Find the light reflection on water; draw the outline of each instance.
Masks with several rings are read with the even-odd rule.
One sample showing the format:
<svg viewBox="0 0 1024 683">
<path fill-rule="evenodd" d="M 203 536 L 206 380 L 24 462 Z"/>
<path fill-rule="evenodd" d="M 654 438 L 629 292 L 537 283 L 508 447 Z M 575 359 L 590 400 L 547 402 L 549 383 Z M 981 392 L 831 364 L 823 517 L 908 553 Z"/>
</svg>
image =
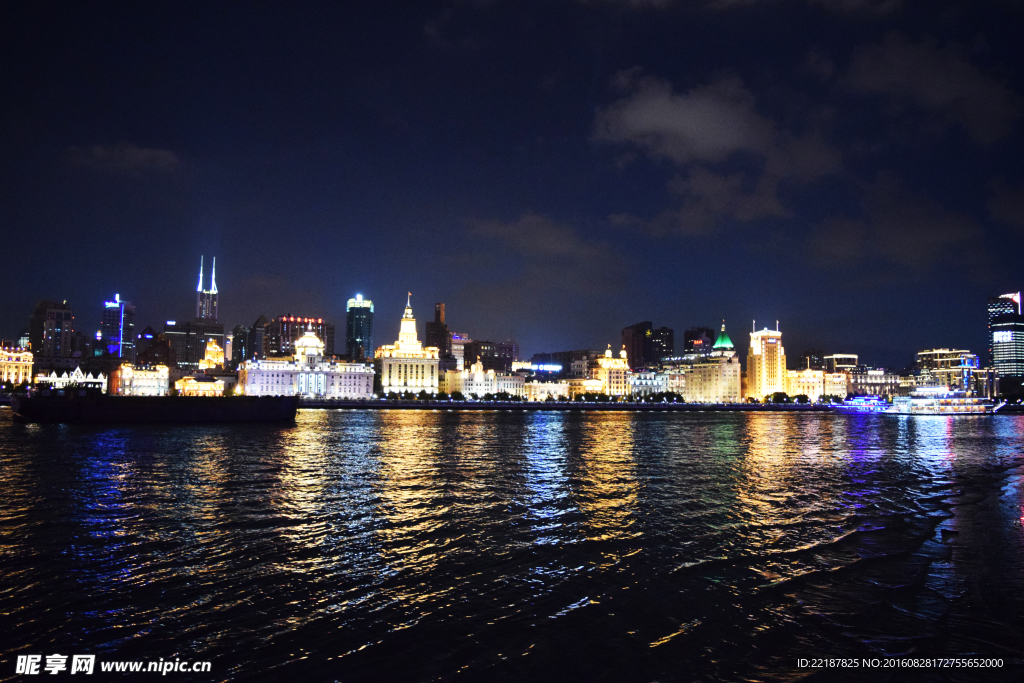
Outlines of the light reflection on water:
<svg viewBox="0 0 1024 683">
<path fill-rule="evenodd" d="M 462 673 L 472 678 L 581 677 L 621 680 L 788 678 L 795 657 L 887 654 L 1019 656 L 1024 602 L 1024 487 L 1021 482 L 1021 417 L 989 419 L 779 414 L 485 413 L 403 411 L 301 411 L 293 427 L 105 428 L 17 425 L 0 411 L 0 554 L 5 566 L 0 592 L 5 650 L 0 679 L 11 676 L 15 654 L 71 650 L 120 658 L 177 656 L 214 659 L 218 679 L 335 678 L 429 679 Z"/>
</svg>

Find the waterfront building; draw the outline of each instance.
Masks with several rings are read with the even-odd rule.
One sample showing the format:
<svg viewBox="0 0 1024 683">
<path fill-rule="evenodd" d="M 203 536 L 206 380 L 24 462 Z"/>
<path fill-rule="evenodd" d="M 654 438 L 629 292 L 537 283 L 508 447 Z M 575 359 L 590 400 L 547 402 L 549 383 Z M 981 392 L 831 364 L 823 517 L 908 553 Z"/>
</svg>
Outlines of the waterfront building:
<svg viewBox="0 0 1024 683">
<path fill-rule="evenodd" d="M 267 357 L 266 333 L 269 325 L 269 321 L 265 316 L 261 314 L 250 328 L 246 338 L 246 354 L 243 360 L 247 360 L 263 358 Z"/>
<path fill-rule="evenodd" d="M 129 302 L 120 299 L 119 294 L 115 294 L 115 300 L 104 302 L 104 307 L 99 337 L 109 355 L 131 362 L 135 361 L 135 322 L 136 314 L 135 307 Z"/>
<path fill-rule="evenodd" d="M 18 385 L 32 383 L 33 356 L 32 352 L 20 347 L 0 349 L 0 383 Z"/>
<path fill-rule="evenodd" d="M 66 371 L 58 376 L 55 370 L 49 374 L 41 373 L 36 375 L 35 382 L 36 386 L 44 386 L 56 389 L 65 389 L 69 387 L 79 387 L 89 389 L 98 389 L 105 393 L 107 389 L 107 377 L 99 372 L 97 377 L 91 373 L 85 374 L 79 366 L 70 374 Z"/>
<path fill-rule="evenodd" d="M 604 355 L 596 358 L 595 365 L 591 367 L 591 378 L 600 381 L 601 387 L 600 392 L 614 397 L 627 395 L 629 388 L 627 377 L 630 369 L 627 350 L 624 346 L 617 358 L 613 357 L 610 343 Z"/>
<path fill-rule="evenodd" d="M 169 391 L 169 368 L 163 365 L 159 365 L 149 369 L 137 368 L 128 363 L 123 363 L 110 374 L 108 385 L 110 394 L 128 396 L 160 396 L 167 395 Z"/>
<path fill-rule="evenodd" d="M 667 378 L 668 390 L 682 394 L 686 401 L 701 403 L 733 403 L 742 401 L 741 386 L 742 370 L 733 344 L 723 323 L 716 340 L 706 358 L 699 361 L 682 370 L 670 371 Z"/>
<path fill-rule="evenodd" d="M 574 377 L 567 380 L 568 389 L 570 398 L 574 399 L 579 396 L 586 394 L 599 394 L 603 393 L 607 394 L 603 382 L 598 379 L 579 377 Z"/>
<path fill-rule="evenodd" d="M 264 339 L 264 345 L 265 357 L 280 356 L 292 356 L 295 351 L 295 344 L 308 330 L 312 330 L 316 337 L 322 341 L 324 346 L 324 356 L 329 357 L 334 355 L 335 330 L 334 325 L 326 322 L 322 318 L 302 317 L 283 315 L 273 319 L 267 324 Z"/>
<path fill-rule="evenodd" d="M 365 363 L 325 360 L 325 345 L 315 334 L 311 328 L 293 343 L 294 349 L 291 357 L 274 357 L 246 361 L 239 367 L 238 384 L 241 392 L 250 396 L 285 396 L 302 395 L 346 399 L 365 399 L 371 397 L 373 392 L 373 367 Z"/>
<path fill-rule="evenodd" d="M 971 353 L 967 350 L 959 350 L 943 348 L 920 351 L 917 354 L 917 386 L 944 386 L 956 391 L 971 391 L 974 387 L 974 373 L 979 369 L 979 360 L 976 354 Z"/>
<path fill-rule="evenodd" d="M 362 360 L 370 356 L 374 349 L 372 342 L 374 307 L 372 300 L 364 299 L 360 293 L 349 299 L 346 306 L 346 356 L 351 360 Z"/>
<path fill-rule="evenodd" d="M 214 370 L 223 368 L 225 363 L 225 353 L 215 339 L 208 339 L 205 352 L 204 358 L 199 361 L 198 368 L 200 370 L 210 369 Z"/>
<path fill-rule="evenodd" d="M 428 394 L 436 394 L 439 390 L 439 364 L 438 349 L 434 347 L 423 347 L 418 338 L 416 323 L 411 306 L 411 292 L 400 325 L 399 338 L 395 344 L 382 346 L 377 349 L 375 356 L 380 365 L 382 391 L 386 394 L 390 392 L 403 392 L 410 391 L 414 393 L 424 391 Z"/>
<path fill-rule="evenodd" d="M 523 389 L 523 395 L 526 401 L 545 401 L 549 398 L 556 400 L 565 400 L 569 398 L 569 383 L 564 382 L 525 382 Z"/>
<path fill-rule="evenodd" d="M 464 343 L 464 365 L 481 362 L 485 369 L 493 370 L 497 373 L 507 373 L 511 371 L 512 365 L 518 358 L 518 346 L 515 341 L 501 342 L 494 342 L 477 340 Z"/>
<path fill-rule="evenodd" d="M 481 398 L 487 394 L 493 395 L 504 392 L 512 396 L 522 396 L 524 392 L 525 378 L 522 374 L 503 374 L 497 373 L 492 369 L 485 369 L 482 362 L 478 361 L 468 369 L 461 371 L 450 370 L 445 372 L 446 392 L 451 393 L 455 391 L 461 392 L 464 396 Z"/>
<path fill-rule="evenodd" d="M 627 354 L 630 369 L 644 368 L 655 360 L 653 341 L 653 324 L 649 321 L 645 321 L 621 329 L 621 343 Z"/>
<path fill-rule="evenodd" d="M 781 332 L 777 329 L 773 331 L 766 328 L 760 331 L 753 331 L 750 335 L 750 346 L 748 352 L 746 373 L 747 377 L 746 396 L 760 400 L 777 392 L 787 392 L 786 358 L 781 339 Z"/>
<path fill-rule="evenodd" d="M 144 348 L 140 348 L 136 355 L 136 365 L 141 366 L 167 365 L 173 371 L 178 369 L 176 353 L 171 347 L 166 334 L 162 333 L 154 336 Z"/>
<path fill-rule="evenodd" d="M 182 378 L 174 383 L 179 396 L 223 396 L 226 384 L 223 379 L 214 376 L 202 375 L 196 375 Z"/>
<path fill-rule="evenodd" d="M 824 357 L 825 371 L 831 373 L 835 373 L 842 372 L 851 373 L 857 370 L 859 358 L 857 354 L 850 354 L 836 353 Z"/>
<path fill-rule="evenodd" d="M 216 260 L 214 256 L 211 277 L 211 285 L 209 289 L 204 289 L 203 284 L 204 273 L 203 272 L 203 258 L 201 255 L 201 260 L 199 278 L 197 289 L 196 304 L 196 313 L 195 317 L 196 321 L 204 321 L 217 322 L 219 318 L 218 303 L 219 305 L 219 296 L 215 279 L 215 270 Z"/>
<path fill-rule="evenodd" d="M 638 371 L 628 372 L 626 377 L 627 383 L 627 387 L 626 394 L 634 398 L 642 398 L 663 391 L 662 384 L 657 372 L 653 370 L 636 370 Z"/>
<path fill-rule="evenodd" d="M 821 370 L 805 369 L 801 370 L 786 370 L 787 383 L 785 392 L 791 397 L 806 395 L 811 403 L 817 402 L 825 392 L 825 373 Z"/>
</svg>

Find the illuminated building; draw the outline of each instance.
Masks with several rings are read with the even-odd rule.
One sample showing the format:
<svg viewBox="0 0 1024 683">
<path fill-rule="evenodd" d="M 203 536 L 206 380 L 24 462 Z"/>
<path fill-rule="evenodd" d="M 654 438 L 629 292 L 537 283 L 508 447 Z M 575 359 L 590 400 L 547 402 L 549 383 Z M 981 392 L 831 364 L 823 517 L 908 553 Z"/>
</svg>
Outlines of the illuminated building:
<svg viewBox="0 0 1024 683">
<path fill-rule="evenodd" d="M 124 363 L 111 373 L 108 384 L 110 394 L 129 396 L 160 396 L 167 395 L 169 391 L 169 370 L 168 366 L 158 365 L 151 369 L 142 369 L 134 368 L 130 363 Z"/>
<path fill-rule="evenodd" d="M 989 299 L 989 334 L 990 354 L 997 384 L 996 390 L 1002 394 L 1018 393 L 1024 383 L 1024 318 L 1021 314 L 1020 292 Z"/>
<path fill-rule="evenodd" d="M 786 393 L 791 397 L 805 394 L 811 402 L 817 402 L 825 392 L 825 374 L 823 370 L 805 369 L 801 370 L 786 370 Z"/>
<path fill-rule="evenodd" d="M 135 307 L 129 302 L 121 300 L 117 293 L 115 299 L 104 303 L 104 310 L 101 323 L 100 336 L 107 352 L 112 356 L 134 362 L 135 356 Z"/>
<path fill-rule="evenodd" d="M 570 378 L 567 382 L 570 397 L 574 399 L 584 394 L 598 394 L 605 393 L 603 384 L 601 380 L 589 378 L 577 377 L 579 378 Z"/>
<path fill-rule="evenodd" d="M 464 361 L 463 365 L 481 362 L 486 370 L 493 370 L 498 373 L 507 373 L 511 371 L 512 365 L 518 358 L 518 346 L 515 341 L 501 342 L 479 341 L 467 341 L 464 346 Z"/>
<path fill-rule="evenodd" d="M 451 347 L 452 356 L 456 361 L 456 369 L 461 370 L 465 369 L 465 346 L 473 341 L 467 334 L 452 333 L 451 338 Z"/>
<path fill-rule="evenodd" d="M 545 401 L 549 398 L 556 400 L 566 400 L 569 396 L 569 384 L 566 382 L 526 382 L 523 388 L 523 395 L 526 401 Z"/>
<path fill-rule="evenodd" d="M 683 381 L 682 389 L 676 388 L 678 380 L 674 381 L 670 372 L 668 380 L 668 390 L 681 393 L 686 401 L 701 403 L 733 403 L 741 401 L 741 368 L 731 339 L 727 333 L 723 322 L 720 332 L 707 357 L 693 364 L 683 372 Z"/>
<path fill-rule="evenodd" d="M 786 358 L 781 339 L 781 333 L 778 329 L 773 331 L 766 328 L 760 331 L 753 331 L 750 335 L 750 344 L 747 360 L 747 396 L 761 400 L 775 392 L 787 392 Z"/>
<path fill-rule="evenodd" d="M 373 350 L 372 340 L 374 305 L 372 301 L 363 299 L 362 294 L 358 294 L 348 300 L 346 308 L 346 355 L 351 360 L 361 360 L 370 356 Z"/>
<path fill-rule="evenodd" d="M 657 372 L 650 370 L 640 370 L 627 373 L 626 379 L 627 383 L 627 394 L 632 397 L 639 398 L 651 395 L 663 391 L 661 383 Z"/>
<path fill-rule="evenodd" d="M 629 360 L 630 369 L 643 368 L 655 360 L 653 341 L 653 324 L 649 321 L 645 321 L 623 328 L 621 332 L 621 341 Z"/>
<path fill-rule="evenodd" d="M 308 330 L 312 330 L 316 337 L 322 341 L 324 346 L 324 356 L 334 356 L 335 329 L 333 324 L 326 323 L 322 318 L 302 317 L 282 315 L 267 323 L 264 338 L 264 347 L 265 357 L 280 356 L 293 356 L 295 349 L 295 344 Z"/>
<path fill-rule="evenodd" d="M 199 320 L 191 322 L 178 322 L 171 320 L 165 322 L 165 326 L 163 334 L 173 352 L 179 368 L 186 373 L 196 372 L 199 368 L 200 361 L 204 358 L 208 342 L 212 340 L 223 349 L 224 325 L 218 322 Z"/>
<path fill-rule="evenodd" d="M 824 371 L 834 373 L 844 372 L 851 373 L 857 370 L 858 366 L 859 358 L 857 354 L 845 354 L 838 353 L 826 356 L 823 359 L 825 364 Z"/>
<path fill-rule="evenodd" d="M 225 388 L 225 382 L 221 379 L 210 376 L 201 375 L 199 376 L 191 376 L 183 378 L 175 382 L 175 388 L 180 396 L 222 396 Z"/>
<path fill-rule="evenodd" d="M 32 379 L 33 353 L 22 348 L 1 348 L 0 353 L 0 382 L 18 385 L 30 383 Z"/>
<path fill-rule="evenodd" d="M 485 369 L 482 362 L 478 361 L 469 369 L 461 371 L 445 371 L 446 391 L 450 393 L 458 390 L 466 397 L 474 396 L 479 398 L 489 394 L 507 393 L 511 396 L 522 396 L 524 391 L 525 377 L 519 374 L 500 374 L 491 369 Z"/>
<path fill-rule="evenodd" d="M 225 361 L 225 355 L 224 351 L 214 339 L 208 339 L 206 347 L 206 351 L 203 359 L 199 361 L 198 367 L 200 370 L 211 369 L 216 369 L 223 368 Z"/>
<path fill-rule="evenodd" d="M 630 369 L 626 347 L 621 350 L 619 358 L 615 358 L 609 345 L 604 355 L 596 358 L 596 367 L 591 370 L 592 378 L 598 380 L 601 384 L 600 392 L 612 396 L 625 396 L 629 390 L 627 375 Z"/>
<path fill-rule="evenodd" d="M 238 384 L 242 393 L 251 396 L 284 396 L 301 395 L 345 399 L 368 399 L 373 393 L 373 367 L 363 363 L 330 361 L 324 359 L 324 344 L 310 328 L 293 345 L 294 349 L 292 357 L 248 360 L 239 367 Z"/>
<path fill-rule="evenodd" d="M 64 389 L 70 386 L 75 387 L 98 389 L 103 392 L 107 392 L 107 377 L 100 372 L 97 377 L 90 373 L 83 373 L 80 368 L 76 368 L 70 375 L 66 371 L 58 376 L 55 370 L 49 374 L 38 374 L 35 379 L 35 385 L 40 386 L 46 386 L 56 389 Z"/>
<path fill-rule="evenodd" d="M 869 368 L 860 368 L 848 374 L 848 393 L 857 396 L 875 396 L 888 397 L 899 395 L 899 379 L 897 375 L 883 369 Z M 826 391 L 826 393 L 842 397 L 843 395 Z"/>
<path fill-rule="evenodd" d="M 216 258 L 214 257 L 211 275 L 211 286 L 208 290 L 203 288 L 203 258 L 201 255 L 201 261 L 196 301 L 196 321 L 205 321 L 216 322 L 219 320 L 218 307 L 219 296 L 215 278 Z"/>
<path fill-rule="evenodd" d="M 386 394 L 390 392 L 403 392 L 410 391 L 414 393 L 424 391 L 428 394 L 436 394 L 439 390 L 439 356 L 437 347 L 423 347 L 418 339 L 415 320 L 411 309 L 411 292 L 400 325 L 399 338 L 394 345 L 381 346 L 376 351 L 376 357 L 380 362 L 382 391 Z"/>
<path fill-rule="evenodd" d="M 971 391 L 974 387 L 974 373 L 979 369 L 979 360 L 976 354 L 972 354 L 967 350 L 955 350 L 943 348 L 917 352 L 917 386 L 945 386 L 952 390 L 963 391 Z"/>
<path fill-rule="evenodd" d="M 988 340 L 989 343 L 988 347 L 989 357 L 994 364 L 994 341 L 993 337 L 994 331 L 993 324 L 998 317 L 1021 315 L 1021 292 L 1011 293 L 989 298 L 987 306 Z"/>
</svg>

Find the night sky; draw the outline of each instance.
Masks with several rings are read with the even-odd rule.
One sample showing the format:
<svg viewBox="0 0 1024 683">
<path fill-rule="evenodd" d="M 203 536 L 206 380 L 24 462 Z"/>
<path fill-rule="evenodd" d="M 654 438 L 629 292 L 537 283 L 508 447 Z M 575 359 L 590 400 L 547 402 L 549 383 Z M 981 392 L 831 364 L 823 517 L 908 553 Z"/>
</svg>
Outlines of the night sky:
<svg viewBox="0 0 1024 683">
<path fill-rule="evenodd" d="M 902 2 L 898 0 L 545 0 L 455 2 L 263 3 L 0 3 L 0 238 L 3 267 L 0 336 L 10 339 L 25 328 L 36 300 L 69 300 L 81 330 L 97 330 L 103 301 L 118 293 L 138 306 L 139 327 L 192 317 L 200 255 L 217 258 L 221 319 L 229 327 L 285 313 L 331 319 L 343 341 L 345 300 L 359 292 L 376 302 L 375 344 L 393 343 L 408 290 L 422 331 L 436 301 L 446 301 L 449 327 L 478 339 L 518 339 L 523 353 L 618 345 L 621 327 L 644 320 L 676 329 L 725 322 L 742 350 L 752 322 L 780 328 L 790 357 L 808 348 L 861 354 L 862 362 L 904 368 L 918 349 L 951 346 L 986 354 L 986 297 L 1024 288 L 1020 256 L 1024 232 L 1022 3 L 1005 0 Z"/>
</svg>

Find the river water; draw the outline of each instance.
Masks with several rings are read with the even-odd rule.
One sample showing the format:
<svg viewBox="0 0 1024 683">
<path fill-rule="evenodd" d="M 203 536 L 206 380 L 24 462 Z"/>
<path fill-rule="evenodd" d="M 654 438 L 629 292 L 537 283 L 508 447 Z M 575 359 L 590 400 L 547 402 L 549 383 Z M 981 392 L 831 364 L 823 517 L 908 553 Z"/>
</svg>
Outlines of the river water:
<svg viewBox="0 0 1024 683">
<path fill-rule="evenodd" d="M 210 674 L 169 673 L 173 680 L 475 681 L 1020 680 L 1024 673 L 1024 417 L 961 418 L 775 413 L 583 413 L 301 410 L 294 426 L 107 427 L 15 424 L 4 407 L 0 420 L 0 680 L 14 680 L 18 654 L 94 654 L 102 660 L 210 660 Z M 1000 658 L 1002 669 L 826 670 L 800 667 L 798 659 L 890 657 Z"/>
</svg>

